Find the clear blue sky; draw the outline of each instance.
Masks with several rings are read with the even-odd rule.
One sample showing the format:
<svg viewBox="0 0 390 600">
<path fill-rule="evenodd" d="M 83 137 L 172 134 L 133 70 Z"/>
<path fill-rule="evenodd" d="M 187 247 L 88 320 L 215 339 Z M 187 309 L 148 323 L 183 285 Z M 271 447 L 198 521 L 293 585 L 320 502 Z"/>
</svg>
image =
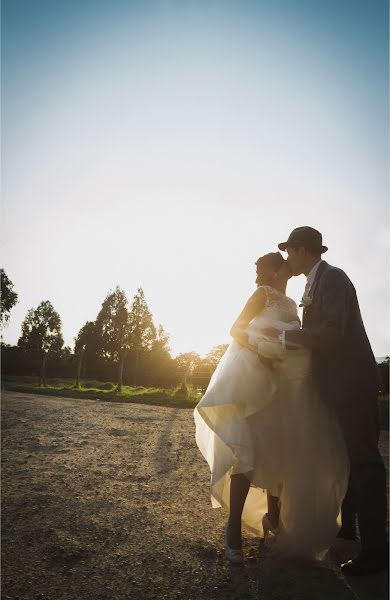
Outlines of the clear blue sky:
<svg viewBox="0 0 390 600">
<path fill-rule="evenodd" d="M 388 89 L 388 4 L 384 0 L 302 1 L 298 0 L 137 2 L 2 0 L 3 264 L 20 297 L 3 339 L 16 344 L 27 309 L 49 298 L 62 317 L 65 341 L 69 345 L 86 320 L 94 319 L 107 292 L 119 284 L 131 298 L 140 284 L 156 320 L 169 330 L 173 353 L 194 350 L 202 353 L 227 340 L 230 326 L 254 286 L 254 260 L 272 249 L 295 227 L 307 223 L 321 230 L 330 249 L 326 260 L 345 269 L 356 285 L 366 326 L 376 356 L 389 353 Z M 287 292 L 298 301 L 305 283 L 302 277 L 292 281 Z"/>
</svg>

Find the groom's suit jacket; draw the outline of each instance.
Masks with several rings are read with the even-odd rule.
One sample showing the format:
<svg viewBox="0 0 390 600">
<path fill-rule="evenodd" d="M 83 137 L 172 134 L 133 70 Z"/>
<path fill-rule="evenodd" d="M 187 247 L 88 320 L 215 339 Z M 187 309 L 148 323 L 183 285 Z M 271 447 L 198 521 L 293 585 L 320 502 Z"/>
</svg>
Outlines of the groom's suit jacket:
<svg viewBox="0 0 390 600">
<path fill-rule="evenodd" d="M 363 396 L 375 397 L 379 388 L 379 371 L 363 324 L 355 289 L 349 278 L 342 270 L 322 261 L 310 290 L 311 304 L 304 309 L 302 325 L 302 329 L 297 331 L 286 331 L 286 347 L 293 347 L 294 343 L 299 343 L 312 350 L 313 371 L 322 401 L 336 409 L 346 408 Z"/>
</svg>

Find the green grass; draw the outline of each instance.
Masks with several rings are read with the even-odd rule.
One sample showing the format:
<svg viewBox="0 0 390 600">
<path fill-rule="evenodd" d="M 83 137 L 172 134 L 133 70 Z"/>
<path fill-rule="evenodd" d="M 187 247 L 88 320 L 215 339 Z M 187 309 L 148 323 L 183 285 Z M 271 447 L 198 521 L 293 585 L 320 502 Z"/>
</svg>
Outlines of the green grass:
<svg viewBox="0 0 390 600">
<path fill-rule="evenodd" d="M 202 394 L 193 390 L 190 386 L 179 386 L 175 389 L 122 386 L 122 393 L 117 393 L 115 384 L 111 382 L 101 382 L 94 380 L 82 380 L 80 388 L 75 388 L 75 379 L 47 379 L 47 387 L 39 387 L 38 377 L 18 376 L 7 376 L 2 379 L 2 388 L 6 390 L 79 399 L 89 399 L 113 402 L 134 403 L 182 408 L 194 408 L 201 398 Z M 389 430 L 389 394 L 380 394 L 378 398 L 379 413 L 381 429 Z"/>
<path fill-rule="evenodd" d="M 183 408 L 193 408 L 200 400 L 201 394 L 194 391 L 189 387 L 185 389 L 181 386 L 175 389 L 153 388 L 122 386 L 122 391 L 118 394 L 115 383 L 109 382 L 101 382 L 90 380 L 82 381 L 80 387 L 76 389 L 74 379 L 48 379 L 45 387 L 39 386 L 37 377 L 7 377 L 2 379 L 2 386 L 4 390 L 80 399 L 89 399 L 113 402 L 136 403 Z"/>
</svg>

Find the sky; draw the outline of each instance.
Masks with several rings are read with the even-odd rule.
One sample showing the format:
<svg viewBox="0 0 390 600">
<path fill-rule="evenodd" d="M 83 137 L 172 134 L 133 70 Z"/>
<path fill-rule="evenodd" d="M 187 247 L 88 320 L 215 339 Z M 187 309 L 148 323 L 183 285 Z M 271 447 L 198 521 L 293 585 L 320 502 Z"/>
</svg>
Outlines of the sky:
<svg viewBox="0 0 390 600">
<path fill-rule="evenodd" d="M 27 310 L 48 299 L 61 316 L 65 343 L 71 346 L 83 323 L 95 319 L 106 294 L 119 284 L 130 300 L 141 285 L 157 326 L 160 322 L 169 334 L 172 355 L 191 350 L 205 355 L 213 346 L 228 342 L 230 327 L 255 287 L 255 260 L 273 250 L 297 226 L 310 225 L 320 230 L 329 249 L 324 259 L 346 271 L 356 287 L 367 332 L 376 356 L 389 355 L 389 251 L 388 4 L 386 0 L 292 0 L 100 1 L 2 0 L 2 263 L 20 298 L 2 339 L 15 345 Z M 305 284 L 304 275 L 289 281 L 287 293 L 298 302 Z"/>
</svg>

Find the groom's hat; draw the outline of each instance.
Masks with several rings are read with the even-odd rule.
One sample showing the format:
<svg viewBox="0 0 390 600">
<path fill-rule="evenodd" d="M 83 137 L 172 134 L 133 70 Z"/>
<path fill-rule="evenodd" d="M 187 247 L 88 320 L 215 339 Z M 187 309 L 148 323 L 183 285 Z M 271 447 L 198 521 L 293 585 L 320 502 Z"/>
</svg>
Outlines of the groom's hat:
<svg viewBox="0 0 390 600">
<path fill-rule="evenodd" d="M 318 252 L 322 254 L 328 250 L 327 247 L 322 245 L 322 234 L 313 228 L 308 226 L 303 226 L 295 229 L 291 232 L 287 241 L 278 244 L 278 248 L 284 252 L 288 246 L 299 247 L 303 247 L 313 252 Z"/>
</svg>

